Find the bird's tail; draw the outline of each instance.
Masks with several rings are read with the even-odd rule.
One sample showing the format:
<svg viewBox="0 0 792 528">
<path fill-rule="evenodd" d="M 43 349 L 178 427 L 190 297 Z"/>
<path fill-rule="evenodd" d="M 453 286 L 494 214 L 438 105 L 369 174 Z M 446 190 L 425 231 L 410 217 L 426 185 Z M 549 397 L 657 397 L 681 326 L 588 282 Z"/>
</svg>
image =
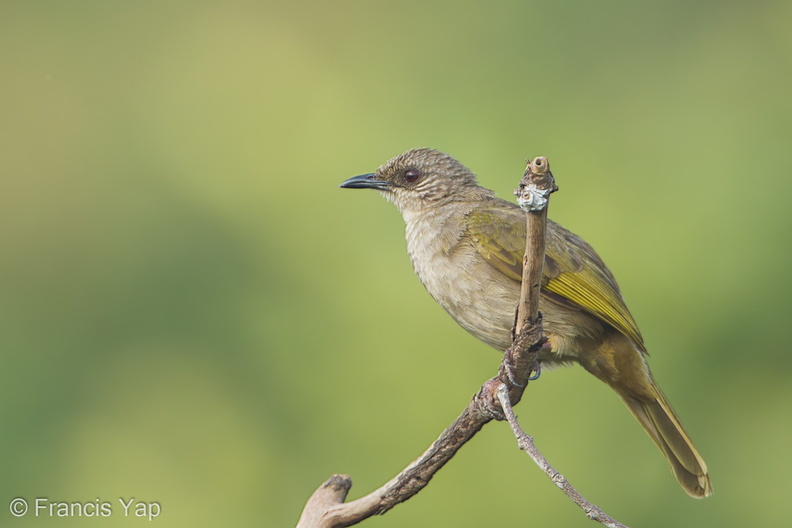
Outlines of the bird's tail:
<svg viewBox="0 0 792 528">
<path fill-rule="evenodd" d="M 653 399 L 640 399 L 622 391 L 617 390 L 627 406 L 667 459 L 676 478 L 684 490 L 693 498 L 703 498 L 711 495 L 713 491 L 705 462 L 696 449 L 687 433 L 659 387 L 653 382 L 652 392 L 657 396 Z"/>
</svg>

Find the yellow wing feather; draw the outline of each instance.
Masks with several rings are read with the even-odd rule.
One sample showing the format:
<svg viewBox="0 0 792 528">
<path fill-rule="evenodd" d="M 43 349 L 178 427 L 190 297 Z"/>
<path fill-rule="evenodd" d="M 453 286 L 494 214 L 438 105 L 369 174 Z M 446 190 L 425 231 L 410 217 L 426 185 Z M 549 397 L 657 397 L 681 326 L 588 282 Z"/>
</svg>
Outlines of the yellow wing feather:
<svg viewBox="0 0 792 528">
<path fill-rule="evenodd" d="M 634 341 L 643 350 L 643 341 L 638 327 L 622 299 L 614 278 L 600 258 L 586 242 L 556 223 L 548 220 L 546 252 L 543 277 L 543 289 L 558 295 L 607 323 Z M 476 249 L 486 261 L 508 277 L 516 281 L 521 281 L 525 242 L 525 217 L 522 211 L 508 202 L 509 208 L 478 209 L 468 214 L 466 219 L 467 235 Z"/>
</svg>

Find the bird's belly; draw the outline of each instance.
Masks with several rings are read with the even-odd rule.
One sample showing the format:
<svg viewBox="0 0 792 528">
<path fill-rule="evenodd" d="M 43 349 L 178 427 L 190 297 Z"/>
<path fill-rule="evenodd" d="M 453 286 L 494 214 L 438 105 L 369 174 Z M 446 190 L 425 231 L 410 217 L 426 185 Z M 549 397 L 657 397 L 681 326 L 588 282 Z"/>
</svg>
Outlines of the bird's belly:
<svg viewBox="0 0 792 528">
<path fill-rule="evenodd" d="M 451 316 L 466 331 L 493 348 L 503 351 L 512 344 L 511 333 L 515 320 L 515 315 L 520 293 L 520 284 L 504 276 L 487 264 L 458 252 L 451 258 L 446 257 L 445 265 L 435 265 L 428 269 L 414 264 L 418 275 L 430 294 Z M 544 332 L 551 344 L 551 349 L 540 358 L 547 363 L 575 361 L 580 353 L 584 353 L 590 340 L 602 331 L 603 326 L 590 315 L 556 299 L 542 295 L 539 307 L 543 317 Z"/>
<path fill-rule="evenodd" d="M 449 283 L 442 291 L 430 292 L 440 305 L 454 318 L 457 323 L 474 336 L 490 346 L 502 351 L 511 346 L 511 330 L 514 324 L 515 312 L 519 298 L 519 290 L 494 283 L 484 284 L 471 284 L 470 281 L 458 280 Z"/>
<path fill-rule="evenodd" d="M 458 249 L 450 255 L 437 253 L 428 258 L 413 259 L 413 264 L 416 272 L 429 293 L 451 316 L 458 324 L 474 336 L 494 348 L 503 351 L 511 345 L 511 331 L 514 321 L 515 311 L 519 298 L 519 285 L 513 281 L 497 275 L 489 265 L 476 259 L 474 255 Z"/>
</svg>

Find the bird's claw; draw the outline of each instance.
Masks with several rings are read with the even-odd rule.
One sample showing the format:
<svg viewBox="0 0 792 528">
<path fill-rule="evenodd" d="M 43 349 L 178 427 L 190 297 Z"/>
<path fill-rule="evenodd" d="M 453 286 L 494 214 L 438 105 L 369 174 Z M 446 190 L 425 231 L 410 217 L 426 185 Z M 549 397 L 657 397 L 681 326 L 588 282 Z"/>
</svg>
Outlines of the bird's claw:
<svg viewBox="0 0 792 528">
<path fill-rule="evenodd" d="M 540 377 L 541 373 L 541 362 L 537 359 L 532 369 L 533 375 L 529 376 L 528 381 L 534 381 L 538 379 Z"/>
<path fill-rule="evenodd" d="M 519 383 L 513 374 L 512 369 L 512 365 L 506 364 L 504 369 L 509 382 L 515 387 L 524 388 L 527 384 L 525 383 Z M 531 380 L 530 376 L 528 379 Z"/>
</svg>

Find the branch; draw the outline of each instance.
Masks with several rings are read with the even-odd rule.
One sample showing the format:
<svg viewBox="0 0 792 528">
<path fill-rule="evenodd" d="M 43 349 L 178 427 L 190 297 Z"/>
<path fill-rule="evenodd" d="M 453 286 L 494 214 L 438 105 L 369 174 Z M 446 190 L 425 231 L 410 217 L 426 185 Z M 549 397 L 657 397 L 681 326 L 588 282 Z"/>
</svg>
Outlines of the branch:
<svg viewBox="0 0 792 528">
<path fill-rule="evenodd" d="M 539 467 L 571 500 L 583 510 L 589 519 L 594 520 L 609 528 L 629 528 L 609 516 L 597 506 L 586 499 L 574 488 L 562 474 L 555 470 L 537 448 L 532 438 L 523 431 L 517 420 L 508 397 L 508 392 L 505 383 L 498 388 L 498 397 L 507 419 L 518 442 L 518 447 L 527 453 Z"/>
<path fill-rule="evenodd" d="M 522 331 L 524 327 L 535 323 L 538 315 L 538 311 L 545 247 L 547 211 L 549 203 L 549 194 L 558 190 L 553 176 L 549 169 L 549 164 L 545 157 L 537 157 L 533 161 L 527 160 L 526 170 L 518 188 L 514 191 L 519 205 L 526 213 L 526 249 L 524 257 L 520 301 L 518 305 L 517 326 L 518 331 Z"/>
</svg>

